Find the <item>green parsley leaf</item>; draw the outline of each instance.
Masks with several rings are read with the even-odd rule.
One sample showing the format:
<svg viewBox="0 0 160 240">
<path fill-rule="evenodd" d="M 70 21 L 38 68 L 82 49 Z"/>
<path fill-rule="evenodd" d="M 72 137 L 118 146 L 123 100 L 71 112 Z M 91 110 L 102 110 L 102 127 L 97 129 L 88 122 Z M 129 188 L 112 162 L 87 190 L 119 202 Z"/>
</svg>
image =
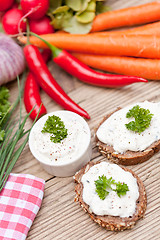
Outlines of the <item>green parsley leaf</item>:
<svg viewBox="0 0 160 240">
<path fill-rule="evenodd" d="M 51 134 L 50 139 L 52 142 L 56 143 L 60 143 L 63 139 L 67 137 L 68 134 L 63 121 L 62 121 L 60 117 L 53 115 L 54 116 L 49 116 L 46 122 L 45 123 L 43 128 L 41 132 L 44 133 L 49 133 Z"/>
<path fill-rule="evenodd" d="M 103 175 L 98 177 L 98 180 L 95 181 L 96 188 L 96 192 L 100 198 L 100 199 L 104 200 L 107 196 L 109 193 L 110 192 L 106 190 L 108 189 L 109 191 L 109 189 L 116 192 L 119 197 L 120 197 L 126 194 L 127 191 L 129 191 L 129 189 L 127 185 L 128 184 L 123 183 L 123 184 L 119 182 L 117 184 L 114 179 L 113 180 L 111 176 L 108 180 L 106 176 Z M 116 189 L 113 189 L 111 185 L 116 185 Z"/>
<path fill-rule="evenodd" d="M 116 189 L 112 189 L 117 193 L 117 195 L 120 197 L 126 194 L 127 191 L 129 191 L 128 185 L 124 183 L 123 184 L 119 182 L 117 183 L 116 184 Z"/>
<path fill-rule="evenodd" d="M 140 133 L 142 132 L 150 126 L 150 124 L 153 114 L 150 113 L 149 109 L 140 108 L 140 107 L 141 106 L 137 105 L 135 106 L 127 112 L 126 117 L 126 118 L 130 118 L 134 117 L 135 119 L 135 121 L 132 121 L 127 124 L 125 124 L 126 128 L 129 130 Z"/>
<path fill-rule="evenodd" d="M 98 195 L 100 198 L 100 199 L 104 200 L 109 193 L 110 192 L 105 189 L 109 188 L 107 189 L 112 189 L 111 184 L 114 184 L 115 182 L 112 178 L 112 177 L 108 179 L 107 178 L 106 176 L 102 175 L 101 177 L 99 176 L 98 180 L 95 181 L 96 189 L 96 191 Z"/>
</svg>

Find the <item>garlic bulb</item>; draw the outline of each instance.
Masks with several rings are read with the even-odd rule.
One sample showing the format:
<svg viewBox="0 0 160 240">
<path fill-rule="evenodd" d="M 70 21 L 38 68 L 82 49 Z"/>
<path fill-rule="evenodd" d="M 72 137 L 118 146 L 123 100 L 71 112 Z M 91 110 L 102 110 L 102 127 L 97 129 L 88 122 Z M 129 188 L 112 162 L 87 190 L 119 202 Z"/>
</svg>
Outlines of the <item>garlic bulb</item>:
<svg viewBox="0 0 160 240">
<path fill-rule="evenodd" d="M 25 59 L 24 57 L 22 48 L 12 39 L 8 36 L 2 33 L 0 33 L 0 85 L 2 85 L 6 83 L 15 79 L 16 79 L 16 77 L 22 73 L 25 67 Z"/>
</svg>

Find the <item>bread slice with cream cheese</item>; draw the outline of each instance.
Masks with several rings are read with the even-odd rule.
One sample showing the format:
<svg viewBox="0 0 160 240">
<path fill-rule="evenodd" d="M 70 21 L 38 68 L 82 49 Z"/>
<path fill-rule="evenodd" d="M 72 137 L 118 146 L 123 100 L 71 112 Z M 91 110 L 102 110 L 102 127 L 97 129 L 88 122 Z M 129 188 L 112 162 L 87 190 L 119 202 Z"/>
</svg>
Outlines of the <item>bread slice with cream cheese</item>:
<svg viewBox="0 0 160 240">
<path fill-rule="evenodd" d="M 154 141 L 152 144 L 142 151 L 133 151 L 127 150 L 126 152 L 122 153 L 117 153 L 112 145 L 108 145 L 99 140 L 97 136 L 96 137 L 96 142 L 99 152 L 109 160 L 117 164 L 126 165 L 133 165 L 141 163 L 146 161 L 149 159 L 156 153 L 160 150 L 160 140 Z M 105 116 L 96 129 L 96 134 L 98 129 L 114 112 L 121 110 L 120 109 L 122 108 L 117 108 L 115 111 Z"/>
<path fill-rule="evenodd" d="M 135 211 L 133 215 L 128 217 L 123 217 L 108 215 L 102 215 L 104 216 L 94 214 L 91 209 L 90 206 L 85 203 L 83 199 L 83 184 L 81 180 L 82 180 L 83 175 L 87 173 L 95 164 L 99 164 L 100 162 L 95 163 L 91 162 L 90 162 L 75 174 L 74 178 L 77 185 L 75 186 L 75 190 L 76 194 L 75 201 L 79 202 L 80 206 L 82 207 L 84 211 L 88 213 L 92 220 L 99 224 L 100 226 L 104 227 L 108 230 L 117 231 L 122 231 L 126 229 L 131 229 L 136 223 L 139 219 L 143 217 L 146 209 L 147 203 L 147 199 L 144 185 L 140 178 L 132 171 L 126 168 L 127 167 L 122 167 L 123 170 L 131 173 L 134 178 L 136 178 L 139 192 L 139 196 L 137 200 L 136 201 L 136 207 Z"/>
</svg>

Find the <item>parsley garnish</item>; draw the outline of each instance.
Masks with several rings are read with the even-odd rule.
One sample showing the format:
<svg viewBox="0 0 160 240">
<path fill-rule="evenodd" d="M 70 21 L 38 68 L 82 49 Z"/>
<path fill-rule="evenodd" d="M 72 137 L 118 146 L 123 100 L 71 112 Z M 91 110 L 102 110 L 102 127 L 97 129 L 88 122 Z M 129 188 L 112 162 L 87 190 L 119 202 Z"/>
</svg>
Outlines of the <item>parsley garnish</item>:
<svg viewBox="0 0 160 240">
<path fill-rule="evenodd" d="M 140 108 L 140 107 L 141 106 L 137 105 L 135 106 L 127 112 L 126 117 L 127 118 L 135 117 L 135 121 L 132 121 L 127 124 L 125 124 L 126 128 L 129 130 L 140 133 L 144 131 L 144 130 L 150 126 L 150 124 L 153 114 L 150 113 L 149 109 Z"/>
<path fill-rule="evenodd" d="M 105 189 L 109 188 L 107 189 L 112 189 L 111 186 L 112 183 L 113 185 L 115 181 L 112 178 L 112 177 L 108 179 L 107 178 L 106 176 L 102 175 L 101 177 L 99 176 L 98 180 L 95 181 L 96 189 L 96 193 L 97 191 L 99 198 L 100 196 L 100 199 L 104 200 L 109 193 L 110 192 Z"/>
<path fill-rule="evenodd" d="M 129 191 L 128 185 L 127 184 L 118 182 L 119 183 L 115 183 L 116 185 L 116 189 L 112 189 L 112 190 L 116 191 L 117 195 L 120 197 L 126 194 L 127 191 Z"/>
<path fill-rule="evenodd" d="M 120 196 L 125 195 L 128 190 L 129 192 L 129 189 L 127 185 L 128 184 L 118 182 L 117 184 L 114 179 L 113 180 L 111 176 L 108 180 L 106 176 L 103 175 L 98 177 L 98 180 L 95 181 L 96 189 L 96 191 L 98 195 L 100 198 L 100 199 L 104 200 L 109 193 L 109 189 L 116 192 L 119 197 L 122 197 Z M 113 189 L 111 185 L 116 185 L 116 189 Z"/>
<path fill-rule="evenodd" d="M 45 123 L 43 128 L 41 132 L 43 133 L 47 133 L 46 132 L 51 134 L 50 139 L 52 142 L 56 143 L 60 143 L 63 139 L 67 137 L 68 134 L 63 121 L 62 121 L 60 117 L 53 115 L 54 116 L 49 116 L 46 122 Z"/>
</svg>

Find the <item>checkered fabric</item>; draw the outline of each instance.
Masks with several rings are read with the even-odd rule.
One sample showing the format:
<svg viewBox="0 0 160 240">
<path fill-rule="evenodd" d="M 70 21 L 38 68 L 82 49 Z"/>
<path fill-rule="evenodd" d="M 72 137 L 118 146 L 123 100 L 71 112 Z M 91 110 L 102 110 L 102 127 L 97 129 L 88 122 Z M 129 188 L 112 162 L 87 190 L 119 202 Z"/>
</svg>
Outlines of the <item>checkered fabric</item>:
<svg viewBox="0 0 160 240">
<path fill-rule="evenodd" d="M 45 181 L 41 179 L 31 175 L 27 174 L 10 174 L 10 175 L 3 189 L 0 194 L 0 240 L 22 240 L 26 239 L 29 230 L 33 222 L 40 207 L 43 198 Z"/>
</svg>

